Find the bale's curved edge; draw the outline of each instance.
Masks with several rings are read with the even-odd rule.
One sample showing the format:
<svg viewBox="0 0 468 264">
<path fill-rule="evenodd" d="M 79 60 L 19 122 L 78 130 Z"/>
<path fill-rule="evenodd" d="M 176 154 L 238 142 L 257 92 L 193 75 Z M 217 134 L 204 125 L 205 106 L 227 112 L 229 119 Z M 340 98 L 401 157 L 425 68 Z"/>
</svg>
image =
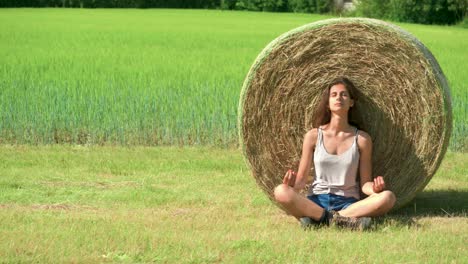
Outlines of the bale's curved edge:
<svg viewBox="0 0 468 264">
<path fill-rule="evenodd" d="M 258 56 L 249 71 L 242 87 L 238 110 L 238 119 L 239 139 L 246 164 L 253 173 L 253 167 L 247 156 L 246 147 L 244 143 L 243 124 L 245 97 L 252 81 L 256 76 L 257 71 L 262 65 L 270 53 L 277 47 L 295 35 L 313 29 L 337 23 L 361 23 L 371 25 L 380 25 L 392 30 L 401 37 L 405 38 L 421 52 L 429 65 L 433 75 L 435 76 L 438 83 L 438 88 L 442 90 L 445 122 L 443 134 L 444 142 L 439 148 L 438 154 L 436 158 L 436 162 L 433 165 L 434 169 L 438 167 L 447 149 L 452 127 L 450 93 L 448 84 L 439 65 L 431 53 L 422 43 L 409 33 L 402 29 L 394 25 L 379 20 L 362 18 L 342 18 L 338 19 L 331 19 L 314 22 L 292 30 L 281 35 L 266 46 Z M 400 201 L 398 207 L 402 206 L 414 198 L 415 195 L 425 187 L 434 174 L 432 174 L 413 194 Z M 266 192 L 263 188 L 262 190 Z"/>
</svg>

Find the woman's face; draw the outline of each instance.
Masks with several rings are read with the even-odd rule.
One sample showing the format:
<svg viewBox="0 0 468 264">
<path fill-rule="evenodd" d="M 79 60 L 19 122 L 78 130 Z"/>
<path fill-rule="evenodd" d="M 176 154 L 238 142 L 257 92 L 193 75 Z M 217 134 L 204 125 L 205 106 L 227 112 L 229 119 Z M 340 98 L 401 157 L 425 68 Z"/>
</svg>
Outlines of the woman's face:
<svg viewBox="0 0 468 264">
<path fill-rule="evenodd" d="M 348 112 L 349 108 L 353 106 L 355 101 L 351 98 L 349 93 L 343 84 L 336 84 L 330 88 L 329 101 L 329 105 L 330 111 L 335 112 L 339 112 L 343 111 Z"/>
</svg>

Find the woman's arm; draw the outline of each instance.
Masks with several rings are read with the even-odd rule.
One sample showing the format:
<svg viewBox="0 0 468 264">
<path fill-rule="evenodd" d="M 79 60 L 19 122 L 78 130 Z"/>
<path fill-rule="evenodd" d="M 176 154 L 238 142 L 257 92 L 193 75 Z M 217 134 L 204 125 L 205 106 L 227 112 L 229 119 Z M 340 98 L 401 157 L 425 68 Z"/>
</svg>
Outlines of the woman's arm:
<svg viewBox="0 0 468 264">
<path fill-rule="evenodd" d="M 302 150 L 302 154 L 297 174 L 296 175 L 296 180 L 294 186 L 293 186 L 295 190 L 301 190 L 306 186 L 307 180 L 311 167 L 313 160 L 313 152 L 315 148 L 318 133 L 316 127 L 306 133 L 304 137 L 303 145 Z"/>
<path fill-rule="evenodd" d="M 373 189 L 372 172 L 372 141 L 369 135 L 362 131 L 358 131 L 358 145 L 360 153 L 359 167 L 360 177 L 360 183 L 362 192 L 367 195 L 370 195 L 374 193 Z"/>
<path fill-rule="evenodd" d="M 358 140 L 358 144 L 360 152 L 360 159 L 359 163 L 360 179 L 361 189 L 364 194 L 369 195 L 376 193 L 382 192 L 385 188 L 385 183 L 382 176 L 378 176 L 372 180 L 372 141 L 369 135 L 363 131 L 359 131 Z"/>
</svg>

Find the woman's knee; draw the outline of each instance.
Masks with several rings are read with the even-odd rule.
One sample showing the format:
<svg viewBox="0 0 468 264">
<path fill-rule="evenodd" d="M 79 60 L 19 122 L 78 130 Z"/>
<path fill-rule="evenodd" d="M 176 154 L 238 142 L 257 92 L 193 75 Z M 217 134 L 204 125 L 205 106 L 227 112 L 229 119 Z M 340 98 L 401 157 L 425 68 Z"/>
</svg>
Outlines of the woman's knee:
<svg viewBox="0 0 468 264">
<path fill-rule="evenodd" d="M 396 197 L 394 193 L 393 192 L 389 190 L 386 190 L 380 193 L 382 202 L 382 204 L 391 208 L 395 205 L 396 201 Z"/>
<path fill-rule="evenodd" d="M 291 192 L 293 192 L 289 186 L 285 184 L 279 184 L 274 190 L 274 196 L 276 201 L 282 204 L 286 204 L 291 202 L 293 198 Z"/>
</svg>

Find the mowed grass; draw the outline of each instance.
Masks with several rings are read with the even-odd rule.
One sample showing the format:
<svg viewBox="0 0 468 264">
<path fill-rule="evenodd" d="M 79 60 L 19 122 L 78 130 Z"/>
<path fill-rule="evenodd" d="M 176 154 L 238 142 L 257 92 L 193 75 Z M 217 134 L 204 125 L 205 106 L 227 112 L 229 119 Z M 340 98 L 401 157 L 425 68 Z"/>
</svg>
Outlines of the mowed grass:
<svg viewBox="0 0 468 264">
<path fill-rule="evenodd" d="M 148 145 L 187 145 L 196 144 L 219 145 L 237 145 L 237 108 L 241 86 L 249 68 L 260 51 L 271 41 L 282 33 L 302 25 L 330 17 L 305 14 L 284 14 L 201 10 L 43 9 L 0 9 L 0 138 L 3 143 L 40 144 L 54 143 Z M 399 24 L 418 37 L 436 56 L 452 88 L 454 127 L 450 148 L 455 151 L 467 149 L 468 121 L 467 109 L 468 91 L 466 72 L 468 30 L 460 27 L 431 26 Z"/>
<path fill-rule="evenodd" d="M 84 147 L 80 146 L 14 147 L 2 146 L 0 150 L 1 169 L 0 192 L 0 259 L 8 263 L 25 262 L 52 263 L 74 262 L 85 263 L 107 262 L 228 263 L 307 263 L 316 262 L 371 263 L 464 263 L 467 258 L 468 223 L 466 202 L 468 197 L 468 155 L 462 153 L 448 152 L 439 170 L 424 192 L 406 207 L 374 221 L 371 231 L 362 233 L 330 228 L 323 228 L 306 232 L 300 229 L 296 220 L 280 211 L 256 185 L 249 173 L 239 150 L 202 147 L 175 148 L 171 147 Z"/>
</svg>

